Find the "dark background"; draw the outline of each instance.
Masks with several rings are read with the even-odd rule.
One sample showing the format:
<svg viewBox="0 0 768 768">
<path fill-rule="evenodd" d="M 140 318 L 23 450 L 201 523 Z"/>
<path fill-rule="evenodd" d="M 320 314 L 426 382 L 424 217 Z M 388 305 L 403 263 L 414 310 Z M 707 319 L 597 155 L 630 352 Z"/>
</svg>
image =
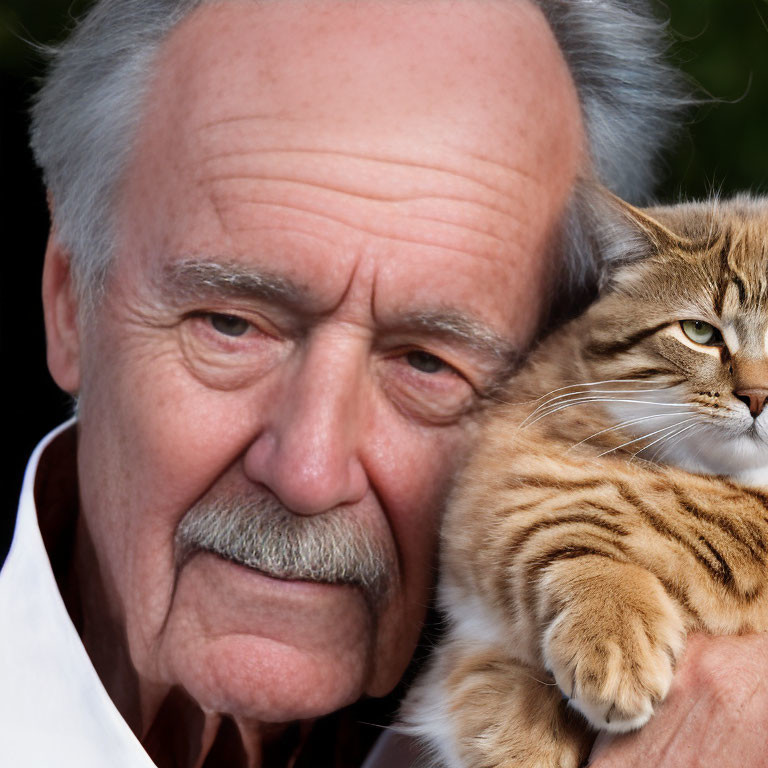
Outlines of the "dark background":
<svg viewBox="0 0 768 768">
<path fill-rule="evenodd" d="M 27 106 L 43 66 L 34 45 L 56 42 L 89 3 L 83 0 L 0 0 L 0 173 L 3 270 L 0 282 L 0 330 L 6 453 L 0 490 L 0 563 L 8 543 L 25 463 L 36 442 L 50 429 L 70 414 L 69 400 L 57 390 L 46 373 L 39 284 L 48 224 L 44 193 L 27 147 Z M 766 193 L 768 178 L 768 0 L 668 0 L 657 5 L 659 16 L 669 20 L 672 37 L 670 56 L 691 77 L 691 91 L 704 103 L 691 111 L 674 152 L 666 159 L 664 180 L 658 195 L 660 201 L 707 196 L 713 191 L 725 193 L 746 188 Z"/>
</svg>

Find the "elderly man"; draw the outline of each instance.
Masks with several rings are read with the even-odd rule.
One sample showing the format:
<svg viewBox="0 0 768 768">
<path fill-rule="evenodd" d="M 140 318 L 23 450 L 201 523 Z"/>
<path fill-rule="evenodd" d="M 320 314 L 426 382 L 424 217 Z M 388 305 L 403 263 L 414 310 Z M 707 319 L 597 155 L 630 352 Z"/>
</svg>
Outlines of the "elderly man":
<svg viewBox="0 0 768 768">
<path fill-rule="evenodd" d="M 654 135 L 627 135 L 641 160 L 621 179 L 612 146 L 602 146 L 600 105 L 585 110 L 599 67 L 610 67 L 610 43 L 628 47 L 614 81 L 641 64 L 643 17 L 583 0 L 596 24 L 595 60 L 583 67 L 582 110 L 574 83 L 576 64 L 566 61 L 551 31 L 569 23 L 562 2 L 547 5 L 549 20 L 527 0 L 205 2 L 102 1 L 62 53 L 36 108 L 33 144 L 49 185 L 53 223 L 43 283 L 50 371 L 61 388 L 77 397 L 77 420 L 41 444 L 28 472 L 13 546 L 0 580 L 3 766 L 360 765 L 343 733 L 326 750 L 312 739 L 317 720 L 365 697 L 383 696 L 398 683 L 415 649 L 428 604 L 439 512 L 450 478 L 469 445 L 480 401 L 529 346 L 568 267 L 558 259 L 564 219 L 575 233 L 573 185 L 592 159 L 625 193 L 643 180 Z M 702 726 L 685 712 L 700 690 L 690 684 L 647 731 L 670 757 L 652 764 L 686 766 L 673 740 Z M 608 747 L 598 765 L 629 764 L 647 754 L 631 742 Z M 385 748 L 368 764 L 405 765 Z M 755 740 L 743 740 L 740 765 L 756 755 Z"/>
</svg>

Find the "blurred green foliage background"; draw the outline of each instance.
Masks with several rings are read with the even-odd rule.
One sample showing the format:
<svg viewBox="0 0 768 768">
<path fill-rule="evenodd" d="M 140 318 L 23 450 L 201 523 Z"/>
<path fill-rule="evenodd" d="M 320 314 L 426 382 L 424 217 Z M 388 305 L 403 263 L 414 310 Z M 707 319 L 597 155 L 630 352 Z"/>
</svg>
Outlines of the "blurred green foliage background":
<svg viewBox="0 0 768 768">
<path fill-rule="evenodd" d="M 89 4 L 89 0 L 0 0 L 0 159 L 3 271 L 0 281 L 0 331 L 6 375 L 2 377 L 5 433 L 15 441 L 10 464 L 2 475 L 0 523 L 0 563 L 11 526 L 26 457 L 42 435 L 69 414 L 69 400 L 53 386 L 46 371 L 39 286 L 48 225 L 45 195 L 27 147 L 27 107 L 44 65 L 36 47 L 60 40 Z M 660 201 L 709 195 L 713 190 L 725 193 L 746 187 L 768 193 L 768 0 L 654 0 L 660 18 L 668 19 L 671 32 L 670 56 L 690 77 L 691 91 L 703 104 L 689 113 L 675 151 L 667 157 L 663 182 L 658 194 Z"/>
<path fill-rule="evenodd" d="M 672 38 L 671 57 L 688 75 L 696 96 L 705 102 L 690 113 L 688 122 L 674 153 L 668 158 L 667 173 L 659 195 L 662 200 L 705 196 L 714 191 L 728 192 L 747 188 L 768 193 L 768 0 L 669 0 L 664 4 L 656 4 L 661 17 L 670 19 Z"/>
</svg>

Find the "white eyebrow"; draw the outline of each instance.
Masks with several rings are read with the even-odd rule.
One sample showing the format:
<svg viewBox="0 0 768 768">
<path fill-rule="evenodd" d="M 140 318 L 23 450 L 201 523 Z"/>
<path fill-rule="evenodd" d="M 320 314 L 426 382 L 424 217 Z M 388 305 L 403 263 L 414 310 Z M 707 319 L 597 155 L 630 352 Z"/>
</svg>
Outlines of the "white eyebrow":
<svg viewBox="0 0 768 768">
<path fill-rule="evenodd" d="M 163 271 L 163 289 L 187 299 L 208 297 L 212 294 L 224 294 L 247 298 L 255 298 L 291 304 L 301 304 L 307 293 L 297 285 L 284 277 L 257 268 L 227 263 L 189 259 L 166 266 Z"/>
<path fill-rule="evenodd" d="M 504 362 L 514 363 L 521 354 L 519 348 L 508 339 L 495 332 L 484 323 L 463 313 L 451 309 L 422 311 L 406 314 L 398 320 L 398 326 L 452 339 Z"/>
</svg>

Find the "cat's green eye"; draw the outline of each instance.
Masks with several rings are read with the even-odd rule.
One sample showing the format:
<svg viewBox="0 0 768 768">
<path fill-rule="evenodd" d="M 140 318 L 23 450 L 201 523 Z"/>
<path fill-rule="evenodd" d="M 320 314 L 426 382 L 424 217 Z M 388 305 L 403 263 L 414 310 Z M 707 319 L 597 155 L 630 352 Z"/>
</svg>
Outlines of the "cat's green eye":
<svg viewBox="0 0 768 768">
<path fill-rule="evenodd" d="M 681 324 L 682 329 L 686 336 L 693 341 L 699 344 L 706 345 L 716 345 L 722 343 L 722 337 L 719 331 L 712 325 L 703 321 L 697 320 L 683 320 Z"/>
</svg>

